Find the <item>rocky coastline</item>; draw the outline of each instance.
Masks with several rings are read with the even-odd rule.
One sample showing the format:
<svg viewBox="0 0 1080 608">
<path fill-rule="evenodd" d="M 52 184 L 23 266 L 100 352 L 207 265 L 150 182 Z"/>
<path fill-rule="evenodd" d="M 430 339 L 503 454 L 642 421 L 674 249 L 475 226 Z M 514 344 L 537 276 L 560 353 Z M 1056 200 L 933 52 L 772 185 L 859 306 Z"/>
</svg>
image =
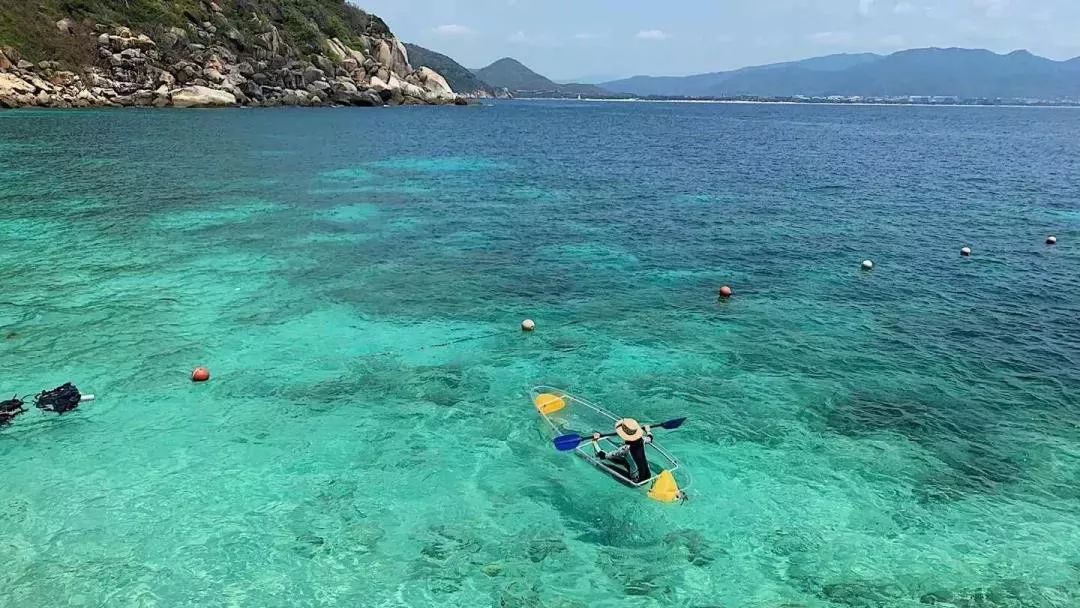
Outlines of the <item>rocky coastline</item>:
<svg viewBox="0 0 1080 608">
<path fill-rule="evenodd" d="M 207 2 L 207 20 L 190 19 L 183 27 L 164 27 L 150 35 L 125 26 L 63 19 L 55 23 L 58 35 L 71 38 L 72 43 L 83 42 L 92 55 L 83 65 L 47 60 L 32 63 L 11 46 L 0 48 L 0 108 L 180 107 L 214 107 L 441 105 L 467 103 L 465 98 L 456 94 L 441 75 L 428 67 L 412 67 L 405 46 L 387 31 L 352 35 L 351 46 L 335 36 L 319 37 L 319 52 L 306 52 L 293 46 L 276 24 L 257 15 L 246 15 L 243 32 L 235 21 L 242 15 L 225 13 L 215 2 Z"/>
</svg>

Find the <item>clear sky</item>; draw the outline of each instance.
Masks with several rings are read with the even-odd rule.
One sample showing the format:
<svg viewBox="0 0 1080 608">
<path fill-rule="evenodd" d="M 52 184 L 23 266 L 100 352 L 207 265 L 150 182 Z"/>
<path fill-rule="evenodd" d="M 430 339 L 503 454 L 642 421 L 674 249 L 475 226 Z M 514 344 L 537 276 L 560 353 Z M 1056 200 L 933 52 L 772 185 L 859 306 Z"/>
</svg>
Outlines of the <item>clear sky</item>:
<svg viewBox="0 0 1080 608">
<path fill-rule="evenodd" d="M 1080 55 L 1080 0 L 671 0 L 664 2 L 637 0 L 349 0 L 383 18 L 400 38 L 445 53 L 470 68 L 482 67 L 503 56 L 512 56 L 543 74 L 556 79 L 600 80 L 639 74 L 684 75 L 840 52 L 885 52 L 925 46 L 955 46 L 990 49 L 1001 52 L 1022 49 L 1059 60 Z"/>
</svg>

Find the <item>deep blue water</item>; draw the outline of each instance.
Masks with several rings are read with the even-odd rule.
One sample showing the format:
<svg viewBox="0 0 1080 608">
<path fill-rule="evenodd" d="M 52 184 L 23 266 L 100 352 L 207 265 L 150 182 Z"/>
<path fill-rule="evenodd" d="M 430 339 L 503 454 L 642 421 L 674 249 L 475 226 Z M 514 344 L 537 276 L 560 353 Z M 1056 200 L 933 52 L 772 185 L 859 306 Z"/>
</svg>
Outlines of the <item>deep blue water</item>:
<svg viewBox="0 0 1080 608">
<path fill-rule="evenodd" d="M 516 102 L 483 107 L 352 110 L 6 112 L 0 120 L 0 392 L 25 394 L 72 380 L 99 399 L 60 419 L 34 410 L 0 431 L 0 606 L 854 606 L 1076 606 L 1080 592 L 1080 110 L 1052 109 Z M 618 485 L 546 443 L 527 394 L 534 384 L 558 385 L 642 421 L 689 416 L 663 443 L 682 459 L 692 500 L 683 506 L 659 505 Z M 212 382 L 193 386 L 187 375 L 196 364 L 212 368 Z M 537 320 L 535 334 L 517 331 L 524 317 Z M 734 299 L 717 301 L 723 283 L 735 288 Z"/>
</svg>

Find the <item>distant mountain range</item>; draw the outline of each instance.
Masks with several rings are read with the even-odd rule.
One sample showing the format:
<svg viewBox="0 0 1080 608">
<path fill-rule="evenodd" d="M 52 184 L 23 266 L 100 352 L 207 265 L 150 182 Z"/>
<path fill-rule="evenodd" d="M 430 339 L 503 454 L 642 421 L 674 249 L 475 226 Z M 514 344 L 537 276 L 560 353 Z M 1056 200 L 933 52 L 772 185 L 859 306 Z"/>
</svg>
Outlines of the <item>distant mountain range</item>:
<svg viewBox="0 0 1080 608">
<path fill-rule="evenodd" d="M 680 77 L 639 76 L 599 84 L 605 90 L 639 96 L 712 97 L 759 96 L 771 97 L 806 96 L 864 96 L 887 97 L 914 96 L 952 96 L 964 98 L 1001 98 L 1080 99 L 1080 58 L 1058 61 L 1036 56 L 1026 51 L 1018 51 L 1003 55 L 986 50 L 926 48 L 903 51 L 887 55 L 867 54 L 839 54 L 799 61 L 751 67 L 736 70 Z"/>
<path fill-rule="evenodd" d="M 428 66 L 442 74 L 456 92 L 474 96 L 509 95 L 516 97 L 613 98 L 634 96 L 672 98 L 840 96 L 887 97 L 955 97 L 969 99 L 1005 99 L 1080 100 L 1080 58 L 1059 62 L 1024 51 L 997 54 L 987 50 L 951 48 L 931 48 L 907 50 L 887 55 L 868 53 L 831 55 L 796 61 L 749 67 L 735 70 L 678 77 L 637 76 L 598 84 L 557 83 L 511 58 L 503 58 L 484 68 L 469 70 L 447 56 L 411 44 L 407 46 L 412 64 Z"/>
<path fill-rule="evenodd" d="M 484 68 L 473 70 L 474 74 L 483 81 L 497 88 L 506 88 L 516 97 L 574 97 L 578 96 L 589 97 L 607 97 L 613 94 L 595 85 L 573 83 L 565 84 L 557 83 L 539 74 L 512 58 L 503 58 Z"/>
</svg>

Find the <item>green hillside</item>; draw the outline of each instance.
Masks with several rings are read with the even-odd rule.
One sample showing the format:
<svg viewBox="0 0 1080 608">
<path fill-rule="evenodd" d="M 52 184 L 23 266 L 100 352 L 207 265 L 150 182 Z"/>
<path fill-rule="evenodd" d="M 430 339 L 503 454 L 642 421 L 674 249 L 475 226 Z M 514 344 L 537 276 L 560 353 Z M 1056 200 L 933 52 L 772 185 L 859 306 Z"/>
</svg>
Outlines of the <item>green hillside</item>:
<svg viewBox="0 0 1080 608">
<path fill-rule="evenodd" d="M 183 27 L 190 23 L 221 24 L 223 18 L 243 36 L 264 34 L 266 24 L 273 23 L 283 33 L 285 46 L 312 53 L 322 52 L 326 37 L 337 37 L 347 44 L 355 43 L 360 35 L 389 35 L 389 29 L 382 20 L 342 0 L 173 0 L 0 0 L 0 45 L 13 47 L 29 60 L 58 59 L 74 62 L 87 62 L 95 49 L 86 36 L 73 36 L 56 25 L 60 19 L 70 18 L 72 31 L 90 35 L 93 24 L 112 24 L 125 26 L 154 35 L 171 27 Z"/>
<path fill-rule="evenodd" d="M 447 56 L 414 44 L 404 43 L 409 55 L 410 63 L 415 67 L 426 66 L 436 71 L 444 77 L 456 93 L 468 95 L 482 92 L 493 96 L 495 92 L 490 85 L 480 79 L 472 72 L 451 58 Z"/>
</svg>

